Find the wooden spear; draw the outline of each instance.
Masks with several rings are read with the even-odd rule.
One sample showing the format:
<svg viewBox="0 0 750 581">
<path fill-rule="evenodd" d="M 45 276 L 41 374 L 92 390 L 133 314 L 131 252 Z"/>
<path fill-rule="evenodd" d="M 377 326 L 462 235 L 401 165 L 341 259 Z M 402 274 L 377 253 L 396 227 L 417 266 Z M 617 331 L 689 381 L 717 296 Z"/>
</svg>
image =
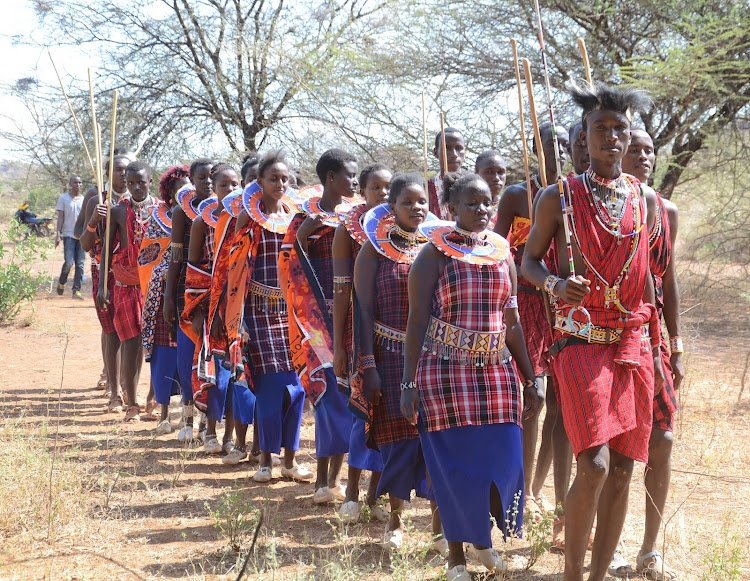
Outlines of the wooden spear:
<svg viewBox="0 0 750 581">
<path fill-rule="evenodd" d="M 548 185 L 546 173 L 546 166 L 545 159 L 539 127 L 538 118 L 537 116 L 529 59 L 523 58 L 523 65 L 528 94 L 531 119 L 533 128 L 536 147 L 536 151 L 539 167 L 539 174 L 542 187 L 546 188 Z"/>
<path fill-rule="evenodd" d="M 118 100 L 118 93 L 115 88 L 113 98 L 110 143 L 109 169 L 108 174 L 108 181 L 109 187 L 106 220 L 104 248 L 104 288 L 106 294 L 108 287 L 109 254 L 110 248 L 111 209 L 112 196 L 113 188 L 112 184 L 113 176 L 115 141 L 117 104 Z"/>
<path fill-rule="evenodd" d="M 586 79 L 590 89 L 593 90 L 594 88 L 590 68 L 588 55 L 585 43 L 585 40 L 580 36 L 577 40 L 578 45 L 583 61 L 585 72 Z"/>
<path fill-rule="evenodd" d="M 524 102 L 522 93 L 522 89 L 516 39 L 512 38 L 511 43 L 517 86 L 521 139 L 523 146 L 523 157 L 526 180 L 527 188 L 527 198 L 529 214 L 529 219 L 533 224 L 533 199 L 531 187 L 531 176 L 529 166 L 528 151 L 524 115 Z"/>
<path fill-rule="evenodd" d="M 423 136 L 423 168 L 425 187 L 425 193 L 427 193 L 429 185 L 428 174 L 428 143 L 427 138 L 426 115 L 425 93 L 423 89 L 421 96 L 422 114 Z"/>
</svg>

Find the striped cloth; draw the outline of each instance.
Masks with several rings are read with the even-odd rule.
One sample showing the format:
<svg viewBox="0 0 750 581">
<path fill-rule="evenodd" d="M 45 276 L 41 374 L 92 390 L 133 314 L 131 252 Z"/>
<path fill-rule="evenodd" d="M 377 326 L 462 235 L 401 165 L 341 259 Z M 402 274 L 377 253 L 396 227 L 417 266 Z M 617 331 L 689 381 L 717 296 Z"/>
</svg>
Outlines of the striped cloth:
<svg viewBox="0 0 750 581">
<path fill-rule="evenodd" d="M 662 320 L 663 306 L 663 279 L 672 257 L 671 234 L 668 213 L 661 196 L 657 193 L 656 215 L 649 235 L 649 251 L 650 267 L 656 293 L 658 318 Z M 672 431 L 674 427 L 674 415 L 677 409 L 677 399 L 671 369 L 670 353 L 667 341 L 662 334 L 660 352 L 665 375 L 665 382 L 659 393 L 655 395 L 653 404 L 653 427 L 667 431 Z"/>
<path fill-rule="evenodd" d="M 458 426 L 492 424 L 509 422 L 520 424 L 522 404 L 517 377 L 511 362 L 492 363 L 479 367 L 474 364 L 462 364 L 455 360 L 442 358 L 430 351 L 423 350 L 418 363 L 416 380 L 421 402 L 421 413 L 429 432 Z M 476 332 L 501 333 L 504 329 L 504 305 L 510 295 L 511 288 L 508 261 L 488 266 L 478 266 L 455 260 L 449 260 L 437 283 L 431 311 L 432 317 L 453 325 Z"/>
</svg>

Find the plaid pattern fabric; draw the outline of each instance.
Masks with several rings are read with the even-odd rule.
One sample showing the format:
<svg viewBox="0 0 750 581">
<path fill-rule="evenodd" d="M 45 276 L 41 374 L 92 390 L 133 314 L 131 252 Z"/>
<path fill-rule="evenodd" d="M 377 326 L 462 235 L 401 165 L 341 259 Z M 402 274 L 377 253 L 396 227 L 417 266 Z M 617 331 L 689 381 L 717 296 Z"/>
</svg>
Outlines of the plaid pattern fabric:
<svg viewBox="0 0 750 581">
<path fill-rule="evenodd" d="M 243 319 L 249 338 L 246 346 L 247 356 L 252 365 L 253 375 L 269 374 L 295 370 L 291 360 L 288 331 L 289 319 L 286 309 L 276 313 L 269 309 L 253 308 L 251 300 L 246 300 Z M 278 273 L 278 257 L 285 234 L 276 234 L 261 228 L 251 230 L 250 235 L 260 232 L 260 240 L 251 280 L 275 288 L 279 288 Z"/>
<path fill-rule="evenodd" d="M 519 289 L 518 295 L 518 311 L 528 353 L 536 376 L 549 372 L 549 363 L 548 350 L 552 342 L 552 331 L 545 312 L 544 299 L 542 295 L 523 291 Z"/>
<path fill-rule="evenodd" d="M 584 450 L 607 443 L 611 449 L 637 461 L 648 462 L 648 444 L 652 426 L 653 366 L 650 352 L 642 353 L 640 365 L 632 368 L 615 363 L 617 344 L 603 345 L 577 344 L 566 347 L 552 360 L 558 400 L 561 407 L 565 428 L 576 456 Z"/>
<path fill-rule="evenodd" d="M 663 302 L 663 277 L 672 258 L 671 235 L 667 210 L 660 195 L 657 192 L 657 213 L 649 236 L 649 264 L 655 287 L 657 303 L 658 319 L 662 320 Z M 660 347 L 661 358 L 666 380 L 660 392 L 654 397 L 653 414 L 653 427 L 668 431 L 672 431 L 674 427 L 674 415 L 677 409 L 677 400 L 671 370 L 670 354 L 668 344 L 662 335 Z"/>
<path fill-rule="evenodd" d="M 418 432 L 415 426 L 410 425 L 403 417 L 400 410 L 400 383 L 402 379 L 404 364 L 404 355 L 401 349 L 389 350 L 388 345 L 376 338 L 374 346 L 374 354 L 381 381 L 381 402 L 373 408 L 373 419 L 371 429 L 377 445 L 391 444 L 395 442 L 418 437 Z M 398 330 L 405 331 L 408 315 L 408 276 L 410 265 L 406 263 L 397 263 L 379 254 L 375 284 L 375 320 Z"/>
<path fill-rule="evenodd" d="M 192 220 L 185 214 L 185 226 L 183 238 L 183 261 L 181 264 L 177 282 L 176 285 L 176 315 L 178 322 L 184 309 L 185 299 L 185 287 L 187 271 L 187 257 L 190 241 L 190 233 L 192 226 Z"/>
<path fill-rule="evenodd" d="M 138 286 L 122 286 L 115 284 L 109 309 L 113 311 L 113 324 L 120 341 L 126 341 L 140 336 L 142 327 L 141 326 L 142 320 L 143 296 Z"/>
<path fill-rule="evenodd" d="M 520 424 L 522 403 L 518 382 L 512 362 L 479 366 L 461 364 L 457 361 L 442 358 L 430 351 L 423 351 L 418 362 L 416 380 L 421 402 L 421 412 L 429 432 L 458 426 L 491 424 L 510 422 Z M 450 259 L 438 281 L 433 299 L 431 316 L 444 322 L 477 332 L 501 332 L 504 328 L 504 305 L 510 294 L 510 281 L 507 262 L 488 266 L 478 266 Z"/>
<path fill-rule="evenodd" d="M 308 257 L 324 296 L 326 300 L 333 300 L 333 255 L 332 251 L 335 228 L 330 226 L 325 226 L 315 231 L 308 239 Z"/>
<path fill-rule="evenodd" d="M 440 199 L 442 195 L 442 179 L 439 174 L 428 180 L 428 197 L 429 211 L 433 213 L 439 220 L 449 220 L 447 209 L 441 204 Z"/>
<path fill-rule="evenodd" d="M 95 307 L 96 313 L 103 331 L 106 334 L 111 334 L 116 332 L 113 320 L 113 309 L 100 309 Z M 92 294 L 95 302 L 98 291 L 100 271 L 99 267 L 92 262 L 91 268 L 92 282 Z M 110 271 L 110 275 L 108 278 L 109 296 L 113 297 L 114 279 Z"/>
</svg>

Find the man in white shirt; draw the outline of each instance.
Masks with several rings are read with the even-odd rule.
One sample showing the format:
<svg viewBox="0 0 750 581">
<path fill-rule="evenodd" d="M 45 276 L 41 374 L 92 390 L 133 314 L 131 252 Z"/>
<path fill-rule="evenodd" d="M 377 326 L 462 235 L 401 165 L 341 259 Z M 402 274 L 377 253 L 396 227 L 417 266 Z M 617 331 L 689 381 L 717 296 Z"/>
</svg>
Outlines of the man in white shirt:
<svg viewBox="0 0 750 581">
<path fill-rule="evenodd" d="M 80 177 L 73 175 L 69 181 L 70 191 L 63 194 L 59 197 L 56 208 L 58 213 L 55 243 L 56 248 L 62 238 L 64 249 L 64 261 L 60 275 L 57 290 L 57 295 L 63 295 L 65 287 L 71 267 L 75 266 L 73 286 L 73 298 L 82 299 L 81 288 L 85 258 L 85 254 L 78 239 L 74 236 L 74 228 L 82 208 L 83 200 L 81 193 L 82 181 Z"/>
</svg>

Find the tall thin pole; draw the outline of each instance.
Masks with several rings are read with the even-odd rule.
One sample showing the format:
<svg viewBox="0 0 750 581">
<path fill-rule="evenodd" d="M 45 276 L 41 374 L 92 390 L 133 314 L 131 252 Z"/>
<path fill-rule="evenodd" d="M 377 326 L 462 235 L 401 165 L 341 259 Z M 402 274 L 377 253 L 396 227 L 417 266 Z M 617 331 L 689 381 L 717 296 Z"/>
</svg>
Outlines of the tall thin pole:
<svg viewBox="0 0 750 581">
<path fill-rule="evenodd" d="M 514 66 L 516 78 L 520 125 L 521 137 L 523 148 L 523 158 L 527 189 L 527 197 L 529 217 L 533 224 L 533 199 L 531 191 L 531 176 L 529 167 L 528 150 L 524 116 L 524 103 L 522 90 L 516 39 L 512 38 L 510 42 L 512 50 Z"/>
<path fill-rule="evenodd" d="M 578 45 L 583 61 L 585 72 L 586 79 L 590 89 L 592 90 L 594 89 L 592 77 L 590 68 L 589 59 L 586 47 L 585 41 L 581 36 L 577 40 Z"/>
<path fill-rule="evenodd" d="M 428 192 L 428 143 L 427 138 L 426 115 L 425 93 L 423 89 L 421 96 L 422 114 L 423 136 L 423 169 L 425 186 L 425 192 Z"/>
<path fill-rule="evenodd" d="M 95 179 L 98 192 L 98 202 L 99 204 L 103 203 L 102 192 L 103 192 L 102 175 L 103 169 L 101 163 L 101 145 L 99 141 L 98 122 L 97 124 L 93 87 L 92 72 L 90 68 L 88 70 L 88 76 L 90 95 L 90 103 L 93 129 L 95 136 L 95 146 L 96 166 Z"/>
<path fill-rule="evenodd" d="M 549 185 L 546 174 L 546 161 L 542 143 L 535 103 L 535 99 L 533 91 L 533 81 L 531 75 L 530 64 L 528 59 L 523 59 L 523 64 L 524 74 L 526 82 L 528 94 L 531 119 L 536 147 L 536 154 L 538 160 L 540 181 L 543 189 Z"/>
<path fill-rule="evenodd" d="M 106 220 L 103 263 L 104 267 L 104 284 L 105 294 L 108 287 L 109 261 L 111 220 L 111 207 L 113 188 L 112 183 L 113 177 L 114 159 L 116 124 L 116 119 L 118 96 L 117 90 L 115 88 L 113 98 L 111 128 L 110 139 L 110 147 L 108 181 L 109 186 L 108 199 L 109 203 L 106 206 Z"/>
</svg>

